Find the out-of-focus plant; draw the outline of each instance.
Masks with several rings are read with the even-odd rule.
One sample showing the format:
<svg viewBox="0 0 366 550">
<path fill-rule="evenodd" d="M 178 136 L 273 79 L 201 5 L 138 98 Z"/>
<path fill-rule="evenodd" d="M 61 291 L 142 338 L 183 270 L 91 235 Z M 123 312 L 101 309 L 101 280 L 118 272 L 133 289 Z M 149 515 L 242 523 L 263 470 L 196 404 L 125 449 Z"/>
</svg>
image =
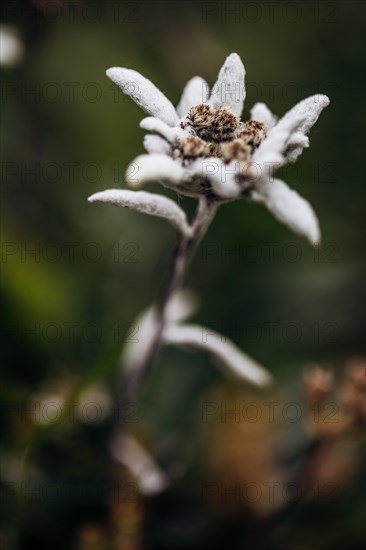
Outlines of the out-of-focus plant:
<svg viewBox="0 0 366 550">
<path fill-rule="evenodd" d="M 242 537 L 254 548 L 291 548 L 299 535 L 295 527 L 316 511 L 325 522 L 330 502 L 336 508 L 359 481 L 362 474 L 362 449 L 365 439 L 365 420 L 366 362 L 361 356 L 348 359 L 338 378 L 334 368 L 317 365 L 307 369 L 300 387 L 289 392 L 289 388 L 276 389 L 260 396 L 242 389 L 230 387 L 222 388 L 211 393 L 203 404 L 206 422 L 203 433 L 206 449 L 202 465 L 203 485 L 203 496 L 211 515 L 228 529 L 237 520 L 243 522 Z M 344 541 L 337 540 L 340 534 L 335 531 L 319 540 L 319 548 L 343 548 Z M 307 534 L 301 542 L 307 548 Z M 357 498 L 352 504 L 357 511 Z"/>
</svg>

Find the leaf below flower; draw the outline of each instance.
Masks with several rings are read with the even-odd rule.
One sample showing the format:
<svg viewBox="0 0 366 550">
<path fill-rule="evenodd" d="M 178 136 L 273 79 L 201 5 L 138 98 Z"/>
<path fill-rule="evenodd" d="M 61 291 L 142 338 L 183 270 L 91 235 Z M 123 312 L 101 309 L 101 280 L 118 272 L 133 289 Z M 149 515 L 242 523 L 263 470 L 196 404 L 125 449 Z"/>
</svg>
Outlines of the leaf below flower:
<svg viewBox="0 0 366 550">
<path fill-rule="evenodd" d="M 116 189 L 109 189 L 102 192 L 98 192 L 88 198 L 89 202 L 102 202 L 133 209 L 146 214 L 163 218 L 170 222 L 178 231 L 184 234 L 189 234 L 190 230 L 185 213 L 174 201 L 164 196 L 147 192 Z"/>
<path fill-rule="evenodd" d="M 163 338 L 166 344 L 173 344 L 186 347 L 201 349 L 211 354 L 224 369 L 236 377 L 261 387 L 265 387 L 271 383 L 272 379 L 270 374 L 267 370 L 241 351 L 236 345 L 226 338 L 207 328 L 195 325 L 169 325 L 164 329 Z"/>
</svg>

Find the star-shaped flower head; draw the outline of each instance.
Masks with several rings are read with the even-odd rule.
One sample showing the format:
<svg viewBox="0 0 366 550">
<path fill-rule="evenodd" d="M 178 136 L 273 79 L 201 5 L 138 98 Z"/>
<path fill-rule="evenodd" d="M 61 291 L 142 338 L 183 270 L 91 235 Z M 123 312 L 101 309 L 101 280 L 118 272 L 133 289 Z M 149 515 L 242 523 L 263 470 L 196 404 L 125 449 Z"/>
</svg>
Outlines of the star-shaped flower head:
<svg viewBox="0 0 366 550">
<path fill-rule="evenodd" d="M 312 96 L 300 102 L 279 120 L 264 103 L 256 103 L 251 110 L 251 119 L 245 122 L 240 121 L 245 97 L 245 69 L 238 54 L 234 53 L 228 56 L 210 93 L 207 83 L 197 75 L 188 82 L 176 109 L 160 90 L 150 81 L 132 69 L 114 67 L 107 70 L 107 75 L 146 112 L 151 115 L 141 121 L 141 127 L 148 132 L 144 139 L 144 144 L 147 154 L 138 156 L 128 167 L 126 177 L 130 186 L 137 188 L 147 182 L 156 181 L 184 195 L 195 196 L 206 195 L 216 201 L 224 202 L 244 198 L 264 204 L 275 217 L 295 232 L 308 238 L 314 245 L 320 241 L 320 232 L 317 218 L 310 204 L 282 181 L 273 177 L 274 171 L 289 162 L 294 162 L 309 144 L 308 133 L 322 111 L 329 103 L 328 97 L 320 94 Z"/>
</svg>

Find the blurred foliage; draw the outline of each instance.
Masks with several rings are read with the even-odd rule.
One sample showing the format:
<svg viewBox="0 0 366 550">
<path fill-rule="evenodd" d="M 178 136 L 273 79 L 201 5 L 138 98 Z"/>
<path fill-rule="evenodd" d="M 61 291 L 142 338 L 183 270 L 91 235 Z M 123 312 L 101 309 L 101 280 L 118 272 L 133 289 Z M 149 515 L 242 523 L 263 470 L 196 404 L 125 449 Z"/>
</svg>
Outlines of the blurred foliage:
<svg viewBox="0 0 366 550">
<path fill-rule="evenodd" d="M 237 51 L 245 63 L 247 74 L 246 116 L 255 101 L 264 101 L 279 115 L 305 96 L 319 92 L 326 93 L 332 101 L 310 134 L 311 146 L 293 167 L 282 169 L 282 177 L 309 199 L 320 217 L 324 245 L 317 251 L 279 225 L 263 208 L 243 202 L 223 206 L 195 258 L 186 284 L 200 295 L 201 308 L 195 320 L 228 336 L 272 371 L 282 392 L 278 400 L 301 400 L 300 380 L 307 365 L 324 362 L 338 371 L 347 357 L 364 353 L 364 196 L 363 157 L 365 148 L 364 3 L 355 0 L 250 2 L 116 1 L 14 0 L 3 7 L 2 22 L 16 27 L 21 34 L 26 54 L 17 66 L 3 70 L 1 133 L 2 179 L 2 274 L 1 455 L 1 502 L 0 547 L 45 549 L 232 548 L 330 549 L 362 547 L 365 482 L 359 464 L 364 454 L 362 443 L 343 442 L 347 456 L 337 475 L 347 480 L 338 492 L 315 502 L 306 500 L 291 510 L 263 511 L 250 507 L 223 506 L 223 499 L 202 498 L 203 479 L 227 489 L 231 483 L 272 480 L 276 467 L 286 471 L 286 459 L 303 464 L 315 441 L 297 423 L 282 436 L 262 424 L 219 425 L 209 438 L 201 413 L 205 402 L 262 401 L 263 395 L 253 396 L 228 384 L 206 356 L 169 349 L 162 352 L 132 417 L 131 429 L 176 481 L 172 488 L 158 497 L 142 499 L 128 490 L 134 486 L 127 472 L 109 455 L 110 441 L 126 412 L 118 408 L 119 369 L 117 359 L 137 314 L 155 299 L 166 281 L 175 236 L 164 222 L 123 210 L 87 204 L 86 198 L 95 191 L 124 185 L 124 168 L 142 149 L 143 132 L 139 127 L 141 111 L 106 79 L 105 69 L 114 64 L 134 68 L 152 80 L 176 104 L 186 80 L 198 73 L 212 83 L 228 52 Z M 96 402 L 104 414 L 96 422 L 92 410 L 76 417 L 71 403 Z M 42 399 L 55 404 L 46 423 L 42 421 Z M 190 215 L 195 206 L 192 200 L 179 199 Z M 337 447 L 332 458 L 342 460 L 342 451 Z M 265 529 L 274 536 L 260 538 Z"/>
</svg>

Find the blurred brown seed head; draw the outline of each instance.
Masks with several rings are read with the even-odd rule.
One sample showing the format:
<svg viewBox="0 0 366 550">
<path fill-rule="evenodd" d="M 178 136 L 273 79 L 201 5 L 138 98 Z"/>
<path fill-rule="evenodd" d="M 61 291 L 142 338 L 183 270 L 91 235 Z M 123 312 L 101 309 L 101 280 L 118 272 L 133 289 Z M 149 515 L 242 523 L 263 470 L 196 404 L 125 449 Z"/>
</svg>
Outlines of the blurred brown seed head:
<svg viewBox="0 0 366 550">
<path fill-rule="evenodd" d="M 344 377 L 339 392 L 340 401 L 343 407 L 353 416 L 356 427 L 364 427 L 366 422 L 366 362 L 365 358 L 352 358 L 346 363 Z"/>
<path fill-rule="evenodd" d="M 334 376 L 332 371 L 317 365 L 305 373 L 304 378 L 304 396 L 306 401 L 311 404 L 321 403 L 327 398 L 329 397 L 334 387 Z"/>
</svg>

